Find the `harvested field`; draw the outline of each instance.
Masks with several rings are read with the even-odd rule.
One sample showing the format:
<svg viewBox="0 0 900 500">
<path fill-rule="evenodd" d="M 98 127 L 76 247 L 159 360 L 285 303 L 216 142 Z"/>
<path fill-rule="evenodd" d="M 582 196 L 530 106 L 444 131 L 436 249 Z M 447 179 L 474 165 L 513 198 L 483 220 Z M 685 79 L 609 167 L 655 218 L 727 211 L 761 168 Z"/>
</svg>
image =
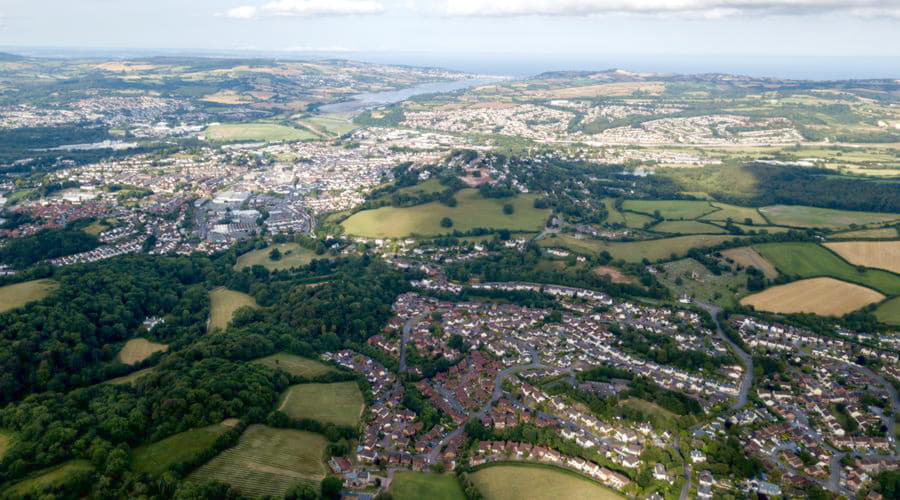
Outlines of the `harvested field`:
<svg viewBox="0 0 900 500">
<path fill-rule="evenodd" d="M 811 313 L 823 316 L 840 316 L 885 299 L 883 295 L 871 289 L 830 278 L 812 278 L 770 288 L 764 291 L 744 298 L 740 301 L 742 305 L 749 305 L 761 311 L 780 313 Z"/>
<path fill-rule="evenodd" d="M 165 344 L 155 343 L 143 338 L 136 338 L 128 341 L 121 350 L 118 355 L 119 362 L 129 365 L 133 365 L 146 359 L 155 353 L 160 351 L 164 352 L 168 350 L 168 345 Z"/>
<path fill-rule="evenodd" d="M 593 272 L 599 276 L 604 276 L 609 277 L 611 282 L 622 284 L 631 283 L 635 282 L 634 278 L 627 275 L 618 269 L 610 266 L 598 266 L 593 269 Z"/>
<path fill-rule="evenodd" d="M 852 264 L 872 268 L 882 269 L 900 274 L 900 240 L 896 241 L 854 241 L 825 243 L 824 245 Z"/>
<path fill-rule="evenodd" d="M 48 296 L 52 292 L 58 288 L 58 283 L 48 279 L 43 279 L 24 282 L 0 287 L 0 313 L 19 308 L 28 304 L 28 303 L 40 300 Z"/>
<path fill-rule="evenodd" d="M 217 328 L 222 329 L 226 328 L 230 322 L 235 311 L 243 307 L 259 308 L 253 298 L 246 294 L 222 288 L 218 288 L 210 292 L 210 318 L 208 326 L 209 331 Z"/>
<path fill-rule="evenodd" d="M 584 499 L 607 500 L 624 498 L 621 495 L 573 472 L 551 466 L 522 464 L 504 464 L 485 467 L 471 474 L 472 481 L 486 500 L 537 500 L 560 499 Z"/>
<path fill-rule="evenodd" d="M 751 247 L 740 247 L 721 251 L 722 255 L 733 260 L 737 263 L 745 267 L 752 266 L 761 271 L 767 278 L 772 279 L 776 278 L 779 274 L 776 268 Z"/>
<path fill-rule="evenodd" d="M 776 205 L 761 208 L 758 210 L 774 224 L 795 227 L 808 227 L 842 229 L 852 224 L 863 225 L 883 222 L 900 220 L 900 214 L 849 211 L 829 209 L 805 206 L 781 205 Z"/>
<path fill-rule="evenodd" d="M 283 497 L 290 487 L 300 482 L 307 482 L 317 490 L 327 471 L 323 461 L 328 440 L 319 434 L 287 429 L 277 429 L 261 425 L 251 425 L 243 434 L 235 447 L 226 450 L 188 476 L 188 480 L 193 482 L 220 481 L 232 486 L 244 495 L 254 497 L 270 496 Z"/>
<path fill-rule="evenodd" d="M 295 376 L 310 377 L 314 377 L 335 371 L 333 368 L 321 362 L 287 353 L 279 353 L 252 361 L 275 369 L 281 369 Z"/>
<path fill-rule="evenodd" d="M 292 386 L 286 390 L 277 407 L 281 411 L 291 418 L 298 419 L 309 419 L 342 426 L 357 426 L 364 407 L 364 400 L 357 383 L 347 382 L 323 384 L 301 384 Z"/>
</svg>

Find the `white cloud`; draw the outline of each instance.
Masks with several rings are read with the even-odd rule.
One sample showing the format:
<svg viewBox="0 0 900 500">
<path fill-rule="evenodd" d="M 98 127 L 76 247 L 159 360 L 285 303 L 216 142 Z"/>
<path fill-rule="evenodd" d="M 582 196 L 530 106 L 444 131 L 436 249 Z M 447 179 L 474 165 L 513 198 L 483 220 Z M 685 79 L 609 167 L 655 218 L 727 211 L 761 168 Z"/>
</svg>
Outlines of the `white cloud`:
<svg viewBox="0 0 900 500">
<path fill-rule="evenodd" d="M 227 11 L 224 16 L 236 19 L 252 19 L 262 17 L 305 17 L 351 15 L 372 15 L 384 12 L 384 6 L 376 0 L 274 0 L 260 6 L 246 5 L 237 7 Z"/>
<path fill-rule="evenodd" d="M 861 16 L 886 16 L 900 17 L 900 0 L 446 0 L 443 6 L 443 14 L 451 16 L 527 16 L 531 15 L 576 16 L 611 13 L 672 14 L 712 18 L 718 18 L 752 13 L 759 14 L 803 14 L 833 12 L 841 12 Z"/>
</svg>

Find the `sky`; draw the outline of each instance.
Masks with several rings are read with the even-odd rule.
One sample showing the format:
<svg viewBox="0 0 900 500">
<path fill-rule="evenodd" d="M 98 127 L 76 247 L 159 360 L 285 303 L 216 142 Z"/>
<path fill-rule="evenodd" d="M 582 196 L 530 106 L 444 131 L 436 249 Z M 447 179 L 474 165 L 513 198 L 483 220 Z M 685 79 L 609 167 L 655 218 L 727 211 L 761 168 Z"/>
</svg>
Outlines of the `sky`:
<svg viewBox="0 0 900 500">
<path fill-rule="evenodd" d="M 0 0 L 0 46 L 25 47 L 166 49 L 210 49 L 228 51 L 264 51 L 289 54 L 318 53 L 370 54 L 376 60 L 379 54 L 407 54 L 411 64 L 429 61 L 422 54 L 470 54 L 473 58 L 554 60 L 561 61 L 612 60 L 650 58 L 663 64 L 667 57 L 713 57 L 726 62 L 731 58 L 805 57 L 826 58 L 852 65 L 854 58 L 900 57 L 900 0 L 163 0 Z M 900 76 L 900 68 L 880 69 Z"/>
</svg>

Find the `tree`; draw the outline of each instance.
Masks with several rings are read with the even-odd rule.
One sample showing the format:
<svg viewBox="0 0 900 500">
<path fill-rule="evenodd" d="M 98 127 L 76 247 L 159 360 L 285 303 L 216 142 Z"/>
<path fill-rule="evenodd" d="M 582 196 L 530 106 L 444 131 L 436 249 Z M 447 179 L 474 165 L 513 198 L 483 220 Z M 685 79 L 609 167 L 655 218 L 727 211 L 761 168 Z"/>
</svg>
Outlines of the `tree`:
<svg viewBox="0 0 900 500">
<path fill-rule="evenodd" d="M 328 476 L 322 480 L 321 489 L 322 497 L 328 499 L 336 499 L 340 498 L 342 487 L 343 489 L 343 480 L 335 476 Z"/>
<path fill-rule="evenodd" d="M 504 204 L 503 209 L 503 213 L 507 215 L 512 215 L 514 212 L 514 206 L 511 204 Z"/>
<path fill-rule="evenodd" d="M 452 228 L 454 224 L 452 220 L 448 217 L 444 217 L 441 221 L 440 223 L 442 227 L 447 228 Z"/>
<path fill-rule="evenodd" d="M 269 254 L 269 259 L 273 261 L 278 261 L 282 258 L 282 254 L 278 248 L 273 248 Z"/>
<path fill-rule="evenodd" d="M 291 488 L 285 495 L 285 500 L 315 500 L 319 497 L 317 493 L 313 488 L 313 487 L 306 483 L 299 483 Z"/>
</svg>

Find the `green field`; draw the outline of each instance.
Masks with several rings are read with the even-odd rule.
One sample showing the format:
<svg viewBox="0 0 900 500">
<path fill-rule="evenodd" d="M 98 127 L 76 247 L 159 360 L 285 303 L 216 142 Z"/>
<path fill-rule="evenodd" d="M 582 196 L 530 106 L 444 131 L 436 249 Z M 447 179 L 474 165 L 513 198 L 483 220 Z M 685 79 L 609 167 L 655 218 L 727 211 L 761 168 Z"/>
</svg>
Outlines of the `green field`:
<svg viewBox="0 0 900 500">
<path fill-rule="evenodd" d="M 658 210 L 662 218 L 671 220 L 690 219 L 695 219 L 714 211 L 716 209 L 707 201 L 677 200 L 626 200 L 623 204 L 623 209 L 652 215 Z"/>
<path fill-rule="evenodd" d="M 641 214 L 633 212 L 621 212 L 622 217 L 624 218 L 626 227 L 631 228 L 637 228 L 635 229 L 643 228 L 646 224 L 651 223 L 656 219 L 648 215 Z"/>
<path fill-rule="evenodd" d="M 168 350 L 168 345 L 165 344 L 155 343 L 143 338 L 136 338 L 128 341 L 123 347 L 117 355 L 117 359 L 121 362 L 128 365 L 133 365 L 146 359 L 155 353 L 160 351 L 164 352 Z"/>
<path fill-rule="evenodd" d="M 230 429 L 223 425 L 218 424 L 210 426 L 179 433 L 154 443 L 133 449 L 132 466 L 136 472 L 157 475 L 161 474 L 174 465 L 189 460 L 199 453 L 212 447 L 218 437 Z"/>
<path fill-rule="evenodd" d="M 255 265 L 261 265 L 270 270 L 281 270 L 304 266 L 317 257 L 314 251 L 308 249 L 296 243 L 284 243 L 272 245 L 263 249 L 255 250 L 245 253 L 238 258 L 234 268 L 237 272 Z M 272 260 L 269 256 L 270 252 L 276 247 L 282 255 L 279 260 Z"/>
<path fill-rule="evenodd" d="M 320 135 L 338 137 L 348 133 L 358 128 L 360 128 L 352 122 L 352 115 L 336 114 L 325 114 L 321 115 L 313 115 L 300 119 L 298 123 L 302 126 L 308 127 L 314 131 L 320 133 Z"/>
<path fill-rule="evenodd" d="M 273 368 L 283 370 L 295 376 L 308 377 L 314 377 L 335 371 L 332 367 L 317 361 L 287 353 L 279 353 L 252 361 Z"/>
<path fill-rule="evenodd" d="M 566 499 L 592 499 L 601 500 L 620 499 L 624 497 L 597 483 L 567 470 L 549 466 L 518 464 L 504 464 L 482 468 L 471 474 L 473 483 L 486 500 L 543 500 Z"/>
<path fill-rule="evenodd" d="M 615 200 L 611 198 L 604 198 L 603 202 L 608 214 L 606 222 L 610 224 L 614 224 L 618 223 L 624 225 L 626 224 L 626 220 L 623 214 L 615 208 Z"/>
<path fill-rule="evenodd" d="M 683 259 L 663 264 L 664 272 L 656 276 L 670 290 L 676 298 L 682 293 L 686 294 L 693 299 L 709 303 L 714 303 L 722 307 L 732 307 L 737 305 L 736 297 L 746 293 L 746 273 L 739 273 L 735 276 L 725 271 L 719 276 L 714 275 L 705 267 L 693 259 Z M 676 284 L 676 279 L 680 277 L 682 285 Z"/>
<path fill-rule="evenodd" d="M 699 218 L 702 220 L 725 221 L 730 218 L 736 223 L 743 223 L 749 218 L 753 223 L 753 225 L 763 225 L 767 224 L 766 220 L 760 214 L 756 208 L 733 205 L 717 202 L 711 202 L 712 207 L 720 209 Z"/>
<path fill-rule="evenodd" d="M 188 480 L 196 482 L 218 481 L 231 485 L 243 495 L 253 497 L 271 496 L 282 497 L 290 487 L 300 482 L 307 482 L 317 490 L 320 482 L 327 472 L 324 460 L 327 441 L 323 435 L 288 429 L 277 429 L 261 425 L 251 425 L 242 435 L 237 445 L 224 451 L 188 476 Z"/>
<path fill-rule="evenodd" d="M 894 227 L 887 227 L 883 228 L 852 231 L 834 234 L 830 235 L 828 239 L 893 239 L 898 237 L 898 230 Z"/>
<path fill-rule="evenodd" d="M 466 496 L 455 475 L 451 474 L 436 474 L 417 472 L 403 472 L 397 471 L 394 476 L 389 491 L 393 499 L 400 500 L 417 500 L 421 499 L 436 500 L 464 500 Z"/>
<path fill-rule="evenodd" d="M 722 234 L 726 232 L 723 228 L 702 222 L 690 220 L 664 221 L 649 228 L 651 231 L 664 233 L 679 234 Z"/>
<path fill-rule="evenodd" d="M 24 282 L 0 287 L 0 313 L 15 309 L 23 306 L 31 302 L 40 300 L 46 297 L 59 286 L 57 282 L 47 279 L 43 279 Z"/>
<path fill-rule="evenodd" d="M 889 296 L 900 295 L 900 277 L 888 272 L 877 270 L 867 269 L 860 273 L 856 268 L 826 249 L 814 243 L 767 243 L 752 247 L 775 266 L 782 274 L 795 275 L 805 278 L 825 276 L 862 285 L 879 291 Z"/>
<path fill-rule="evenodd" d="M 579 253 L 594 254 L 607 250 L 616 259 L 621 259 L 630 262 L 640 262 L 645 258 L 651 261 L 656 261 L 670 258 L 673 253 L 678 257 L 683 257 L 690 249 L 717 245 L 735 237 L 728 235 L 694 235 L 643 241 L 625 242 L 609 242 L 601 240 L 586 238 L 581 239 L 566 235 L 561 235 L 555 238 L 542 239 L 539 244 L 545 247 L 562 247 Z"/>
<path fill-rule="evenodd" d="M 64 485 L 76 474 L 89 472 L 93 470 L 92 464 L 85 460 L 72 460 L 62 464 L 33 473 L 26 478 L 3 489 L 0 493 L 3 497 L 14 498 L 22 498 L 29 494 L 34 495 L 48 488 L 57 487 Z"/>
<path fill-rule="evenodd" d="M 397 189 L 396 194 L 411 195 L 417 195 L 437 193 L 444 191 L 448 188 L 441 184 L 437 178 L 432 177 L 428 180 L 412 186 L 408 186 Z M 384 196 L 390 198 L 390 194 Z"/>
<path fill-rule="evenodd" d="M 205 130 L 204 135 L 208 140 L 222 142 L 231 142 L 254 141 L 267 142 L 307 140 L 318 139 L 317 135 L 307 130 L 277 124 L 265 123 L 240 123 L 236 124 L 213 124 Z"/>
<path fill-rule="evenodd" d="M 877 307 L 875 314 L 879 321 L 883 323 L 900 326 L 900 297 L 895 297 L 895 298 L 887 300 Z"/>
<path fill-rule="evenodd" d="M 300 384 L 289 387 L 282 396 L 277 408 L 289 417 L 296 419 L 309 419 L 337 425 L 355 427 L 358 423 L 364 408 L 364 399 L 356 382 L 347 382 L 323 384 Z"/>
<path fill-rule="evenodd" d="M 780 226 L 753 225 L 737 224 L 733 224 L 738 227 L 744 231 L 748 233 L 752 231 L 759 233 L 765 231 L 770 234 L 775 234 L 787 232 L 792 229 Z"/>
<path fill-rule="evenodd" d="M 118 385 L 131 385 L 140 378 L 152 372 L 156 367 L 151 367 L 149 368 L 145 368 L 124 376 L 118 377 L 103 382 L 107 384 Z"/>
<path fill-rule="evenodd" d="M 222 329 L 226 328 L 230 322 L 235 311 L 244 306 L 257 308 L 258 306 L 253 298 L 246 294 L 222 288 L 217 288 L 210 292 L 210 317 L 208 327 L 210 331 L 217 328 Z"/>
<path fill-rule="evenodd" d="M 12 438 L 10 434 L 4 432 L 0 432 L 0 461 L 12 445 Z"/>
<path fill-rule="evenodd" d="M 477 228 L 506 229 L 513 231 L 537 231 L 542 228 L 550 213 L 550 209 L 537 209 L 532 205 L 537 195 L 527 194 L 505 199 L 484 199 L 475 189 L 466 189 L 457 193 L 458 206 L 450 207 L 438 202 L 434 202 L 407 208 L 386 207 L 358 212 L 341 223 L 347 234 L 371 238 L 401 238 L 415 235 L 426 236 L 433 236 L 450 233 L 454 230 L 466 231 Z M 441 227 L 441 220 L 448 216 L 453 222 L 453 228 Z M 514 205 L 514 214 L 508 215 L 503 212 L 503 206 L 508 203 Z"/>
<path fill-rule="evenodd" d="M 774 205 L 758 209 L 774 224 L 795 227 L 831 228 L 836 229 L 846 228 L 851 224 L 861 225 L 891 221 L 900 220 L 900 215 L 896 214 L 871 212 L 862 212 L 839 210 L 802 206 Z"/>
</svg>

